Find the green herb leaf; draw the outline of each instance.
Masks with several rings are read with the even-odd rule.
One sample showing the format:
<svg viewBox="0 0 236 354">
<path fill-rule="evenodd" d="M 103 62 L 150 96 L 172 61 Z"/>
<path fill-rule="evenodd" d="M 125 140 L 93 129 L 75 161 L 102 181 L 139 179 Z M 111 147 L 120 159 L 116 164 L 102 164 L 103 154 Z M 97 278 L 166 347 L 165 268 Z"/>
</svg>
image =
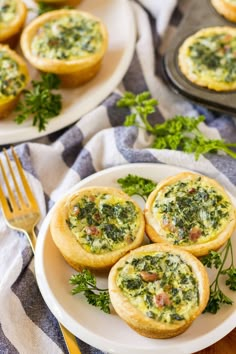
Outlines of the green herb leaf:
<svg viewBox="0 0 236 354">
<path fill-rule="evenodd" d="M 226 281 L 226 285 L 232 290 L 236 291 L 236 268 L 234 267 L 233 252 L 232 244 L 230 238 L 224 247 L 218 252 L 214 251 L 210 251 L 208 255 L 205 256 L 200 259 L 203 264 L 210 268 L 215 267 L 218 271 L 214 280 L 210 286 L 210 295 L 209 300 L 204 312 L 209 312 L 215 314 L 220 308 L 222 304 L 228 304 L 232 305 L 233 301 L 223 293 L 220 287 L 219 283 L 219 279 L 221 275 L 227 275 L 228 277 Z M 227 260 L 230 255 L 231 261 L 230 267 L 224 268 L 226 260 Z"/>
<path fill-rule="evenodd" d="M 213 291 L 211 288 L 210 293 L 210 297 L 207 305 L 204 311 L 205 312 L 209 312 L 215 315 L 220 308 L 222 304 L 228 304 L 232 305 L 232 300 L 225 295 L 221 290 L 217 290 Z"/>
<path fill-rule="evenodd" d="M 127 193 L 127 194 L 131 196 L 134 195 L 138 195 L 142 197 L 143 197 L 145 201 L 147 196 L 156 188 L 157 185 L 158 184 L 150 179 L 144 178 L 136 175 L 128 174 L 129 175 L 123 178 L 119 178 L 117 181 L 120 185 L 123 191 Z"/>
<path fill-rule="evenodd" d="M 223 271 L 222 270 L 222 274 L 225 274 L 229 277 L 228 278 L 226 281 L 226 285 L 229 286 L 230 289 L 236 291 L 236 268 L 234 267 L 230 267 L 230 268 Z"/>
<path fill-rule="evenodd" d="M 38 16 L 39 16 L 47 12 L 52 11 L 56 9 L 56 7 L 50 4 L 48 4 L 44 2 L 39 2 L 38 5 Z"/>
<path fill-rule="evenodd" d="M 201 257 L 201 262 L 206 266 L 209 268 L 216 267 L 214 268 L 218 269 L 222 263 L 221 257 L 220 253 L 219 253 L 215 251 L 210 251 L 208 254 L 208 255 Z"/>
<path fill-rule="evenodd" d="M 161 124 L 157 124 L 153 126 L 148 122 L 149 115 L 155 112 L 158 103 L 157 100 L 151 98 L 151 94 L 148 92 L 144 92 L 135 96 L 132 92 L 125 92 L 123 97 L 117 102 L 117 107 L 127 107 L 131 109 L 131 114 L 127 115 L 124 124 L 126 126 L 136 126 L 144 129 L 153 135 L 154 140 L 152 146 L 153 148 L 160 149 L 181 150 L 187 153 L 194 153 L 196 161 L 202 155 L 209 153 L 215 153 L 221 150 L 233 158 L 236 158 L 236 152 L 231 149 L 236 147 L 236 143 L 227 143 L 223 140 L 215 139 L 209 139 L 199 130 L 199 124 L 205 120 L 205 116 L 201 115 L 198 117 L 190 117 L 178 115 Z"/>
<path fill-rule="evenodd" d="M 85 296 L 89 304 L 91 304 L 94 306 L 98 307 L 103 311 L 107 313 L 110 313 L 110 300 L 109 293 L 107 289 L 101 289 L 97 287 L 96 282 L 96 278 L 89 270 L 85 269 L 83 271 L 71 276 L 70 280 L 69 278 L 69 283 L 73 285 L 74 287 L 71 292 L 73 296 L 74 295 L 80 293 L 84 293 Z"/>
<path fill-rule="evenodd" d="M 22 123 L 31 115 L 33 116 L 33 121 L 32 125 L 37 126 L 39 131 L 45 130 L 47 124 L 50 119 L 56 116 L 60 113 L 62 106 L 62 95 L 53 93 L 51 90 L 58 89 L 60 84 L 60 80 L 56 74 L 43 73 L 41 76 L 41 81 L 32 80 L 32 90 L 23 90 L 24 100 L 20 100 L 15 110 L 20 113 L 16 116 L 15 121 L 18 125 Z"/>
</svg>

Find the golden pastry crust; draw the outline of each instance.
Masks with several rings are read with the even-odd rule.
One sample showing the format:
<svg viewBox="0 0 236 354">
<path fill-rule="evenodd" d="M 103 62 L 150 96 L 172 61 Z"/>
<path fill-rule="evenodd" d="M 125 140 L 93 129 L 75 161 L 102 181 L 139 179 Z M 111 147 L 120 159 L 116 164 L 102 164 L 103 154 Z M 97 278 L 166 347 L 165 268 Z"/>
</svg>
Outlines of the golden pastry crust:
<svg viewBox="0 0 236 354">
<path fill-rule="evenodd" d="M 6 45 L 1 45 L 0 43 L 0 53 L 6 53 L 9 58 L 13 59 L 13 61 L 17 62 L 19 66 L 19 72 L 24 75 L 25 78 L 23 83 L 22 83 L 21 87 L 18 87 L 17 91 L 15 94 L 9 95 L 11 94 L 7 95 L 3 94 L 0 90 L 0 119 L 4 118 L 13 110 L 19 99 L 20 94 L 22 90 L 26 87 L 29 81 L 29 74 L 27 66 L 23 59 L 13 50 L 12 50 Z M 6 70 L 7 69 L 1 68 L 0 64 L 0 75 L 2 70 Z"/>
<path fill-rule="evenodd" d="M 197 256 L 207 255 L 210 250 L 217 250 L 230 238 L 235 228 L 236 220 L 235 209 L 228 195 L 223 188 L 216 181 L 205 176 L 189 172 L 183 172 L 174 176 L 168 178 L 160 182 L 155 190 L 149 196 L 145 207 L 146 231 L 149 238 L 154 242 L 158 242 L 171 244 L 186 250 Z M 176 202 L 177 199 L 173 199 L 172 203 L 178 206 L 172 216 L 168 211 L 159 213 L 158 209 L 154 210 L 156 201 L 166 202 L 167 209 L 171 202 L 169 198 L 173 198 L 174 193 L 166 197 L 164 195 L 170 188 L 182 182 L 186 183 L 187 189 L 189 183 L 189 192 L 181 191 L 182 197 L 176 197 L 180 200 Z M 192 187 L 199 177 L 201 178 L 198 187 Z M 191 198 L 201 198 L 195 202 L 196 211 L 194 211 L 194 199 L 191 203 Z M 220 218 L 218 224 L 214 224 L 214 219 Z M 202 198 L 208 198 L 205 203 Z M 215 206 L 210 204 L 214 200 Z M 211 211 L 214 215 L 211 219 Z M 181 205 L 181 201 L 186 204 Z M 222 213 L 226 215 L 221 217 Z M 211 197 L 210 193 L 214 193 Z M 221 197 L 221 201 L 217 202 Z M 202 197 L 199 196 L 202 192 Z"/>
<path fill-rule="evenodd" d="M 231 21 L 236 22 L 236 2 L 234 1 L 231 2 L 226 0 L 211 0 L 211 2 L 213 6 L 216 10 L 218 12 L 222 15 L 227 19 Z"/>
<path fill-rule="evenodd" d="M 27 8 L 25 4 L 22 0 L 17 0 L 16 3 L 17 8 L 16 9 L 16 15 L 13 20 L 6 23 L 0 23 L 0 43 L 9 45 L 10 47 L 14 48 L 19 38 L 20 34 L 25 22 L 27 14 Z"/>
<path fill-rule="evenodd" d="M 76 10 L 60 9 L 62 10 L 57 10 L 46 13 L 33 20 L 24 30 L 21 37 L 21 45 L 24 56 L 28 59 L 31 64 L 38 69 L 45 72 L 49 72 L 57 74 L 60 78 L 62 82 L 62 86 L 69 87 L 75 87 L 86 82 L 94 77 L 99 70 L 108 45 L 108 34 L 105 25 L 96 17 L 89 13 Z M 49 58 L 45 55 L 41 56 L 34 54 L 32 48 L 32 42 L 34 39 L 36 34 L 40 32 L 40 29 L 45 23 L 62 18 L 68 17 L 71 16 L 80 16 L 86 20 L 91 21 L 96 21 L 99 27 L 100 39 L 100 43 L 97 49 L 93 52 L 89 53 L 85 56 L 71 58 L 67 59 Z"/>
<path fill-rule="evenodd" d="M 150 245 L 142 246 L 132 251 L 127 255 L 121 258 L 110 270 L 108 281 L 108 285 L 111 302 L 118 315 L 132 328 L 140 334 L 147 337 L 154 338 L 168 338 L 176 336 L 184 332 L 192 323 L 196 317 L 200 315 L 206 306 L 209 298 L 209 282 L 207 273 L 201 262 L 195 257 L 188 252 L 172 246 L 161 244 L 152 244 Z M 141 258 L 145 256 L 154 254 L 159 252 L 165 254 L 177 255 L 185 263 L 189 266 L 197 282 L 199 298 L 199 303 L 193 308 L 189 308 L 189 313 L 185 315 L 185 319 L 171 322 L 166 322 L 153 318 L 148 317 L 145 312 L 142 311 L 132 304 L 128 297 L 118 284 L 119 273 L 128 261 L 130 264 L 133 258 Z M 142 283 L 142 290 L 148 289 L 149 283 L 147 280 Z M 166 306 L 162 304 L 161 311 L 165 310 Z M 182 291 L 180 283 L 179 291 Z M 167 288 L 172 286 L 167 284 Z M 176 270 L 172 271 L 176 274 Z M 158 284 L 155 288 L 158 289 Z M 161 280 L 162 279 L 158 279 L 157 282 Z M 169 300 L 171 303 L 171 296 Z"/>
<path fill-rule="evenodd" d="M 90 187 L 81 189 L 75 193 L 65 197 L 55 205 L 54 210 L 50 224 L 50 229 L 54 242 L 67 262 L 76 270 L 80 270 L 84 268 L 99 269 L 106 269 L 111 267 L 115 262 L 129 251 L 141 245 L 144 237 L 144 219 L 142 211 L 138 205 L 127 195 L 118 189 L 105 187 Z M 131 226 L 128 231 L 124 231 L 124 238 L 118 242 L 114 241 L 110 236 L 106 236 L 113 231 L 104 231 L 104 228 L 110 229 L 113 225 L 118 235 L 123 225 L 121 219 L 114 218 L 110 221 L 104 217 L 103 211 L 104 195 L 106 196 L 109 205 L 104 206 L 111 210 L 109 206 L 117 205 L 120 203 L 124 205 L 132 205 L 132 209 L 135 215 L 132 219 Z M 95 202 L 95 208 L 90 216 L 83 214 L 79 220 L 72 216 L 75 209 L 79 216 L 84 212 L 86 204 L 83 204 L 85 200 Z M 88 221 L 87 217 L 93 218 L 92 223 Z M 104 232 L 106 240 L 104 242 Z M 134 226 L 132 230 L 132 222 Z M 90 238 L 89 242 L 86 238 Z"/>
<path fill-rule="evenodd" d="M 187 38 L 183 43 L 179 49 L 178 56 L 178 60 L 179 68 L 188 80 L 199 86 L 205 87 L 217 91 L 231 91 L 236 89 L 236 77 L 232 76 L 229 67 L 229 60 L 234 61 L 234 56 L 236 37 L 236 28 L 223 26 L 221 27 L 211 27 L 202 29 Z M 197 53 L 197 49 L 193 50 L 193 46 L 201 44 L 201 52 Z M 202 50 L 206 50 L 206 55 L 202 55 Z M 228 60 L 226 64 L 224 59 L 226 55 Z M 214 37 L 219 36 L 219 43 Z"/>
</svg>

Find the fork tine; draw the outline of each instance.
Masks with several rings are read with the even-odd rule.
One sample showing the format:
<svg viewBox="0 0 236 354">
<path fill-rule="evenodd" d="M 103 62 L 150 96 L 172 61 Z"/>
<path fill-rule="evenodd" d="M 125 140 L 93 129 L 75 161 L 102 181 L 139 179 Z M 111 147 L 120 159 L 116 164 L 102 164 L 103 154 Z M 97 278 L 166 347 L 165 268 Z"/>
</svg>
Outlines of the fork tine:
<svg viewBox="0 0 236 354">
<path fill-rule="evenodd" d="M 10 159 L 5 148 L 4 147 L 3 151 L 6 158 L 10 173 L 18 196 L 20 204 L 20 210 L 22 205 L 22 207 L 27 207 L 25 201 L 21 192 L 14 173 Z M 6 184 L 8 184 L 7 188 L 10 196 L 10 188 L 9 183 Z M 12 190 L 11 193 L 13 196 Z M 8 187 L 9 185 L 9 189 Z"/>
<path fill-rule="evenodd" d="M 20 161 L 13 147 L 11 145 L 11 151 L 15 162 L 17 166 L 18 171 L 21 178 L 22 183 L 24 187 L 28 200 L 31 206 L 38 209 L 38 205 L 34 195 L 32 192 L 31 188 L 27 180 L 24 172 Z"/>
<path fill-rule="evenodd" d="M 0 205 L 2 206 L 2 210 L 5 215 L 6 218 L 10 217 L 12 213 L 11 208 L 10 210 L 9 204 L 5 196 L 1 187 L 1 184 L 0 186 Z M 0 159 L 0 163 L 1 165 L 1 161 Z"/>
<path fill-rule="evenodd" d="M 12 209 L 13 210 L 18 209 L 18 206 L 15 197 L 8 181 L 8 179 L 4 168 L 1 159 L 0 161 L 0 165 L 3 178 L 7 188 L 9 199 Z M 1 194 L 1 199 L 5 198 L 7 203 L 7 199 L 4 196 L 3 190 L 1 188 L 2 196 Z M 9 209 L 9 204 L 8 207 Z"/>
</svg>

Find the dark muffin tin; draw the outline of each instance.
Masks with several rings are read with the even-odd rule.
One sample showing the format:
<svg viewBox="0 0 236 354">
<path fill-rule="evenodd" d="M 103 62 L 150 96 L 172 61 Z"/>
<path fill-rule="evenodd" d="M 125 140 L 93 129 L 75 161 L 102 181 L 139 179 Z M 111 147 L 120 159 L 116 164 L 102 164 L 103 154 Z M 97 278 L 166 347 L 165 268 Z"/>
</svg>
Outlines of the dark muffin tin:
<svg viewBox="0 0 236 354">
<path fill-rule="evenodd" d="M 226 26 L 235 27 L 235 24 L 227 20 L 217 12 L 211 4 L 210 0 L 191 0 L 191 4 L 178 29 L 164 57 L 163 63 L 164 71 L 167 81 L 174 90 L 197 104 L 204 105 L 211 109 L 229 114 L 236 115 L 236 91 L 226 92 L 218 92 L 198 86 L 189 81 L 181 72 L 178 65 L 178 52 L 179 48 L 185 39 L 199 30 L 203 28 L 218 26 Z"/>
</svg>

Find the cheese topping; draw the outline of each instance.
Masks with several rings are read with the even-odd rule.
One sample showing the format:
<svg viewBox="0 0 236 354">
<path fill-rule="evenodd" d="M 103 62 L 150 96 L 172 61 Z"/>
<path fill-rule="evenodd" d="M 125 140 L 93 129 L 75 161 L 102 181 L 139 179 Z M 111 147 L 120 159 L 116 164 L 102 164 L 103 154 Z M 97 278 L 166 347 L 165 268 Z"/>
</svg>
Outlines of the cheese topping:
<svg viewBox="0 0 236 354">
<path fill-rule="evenodd" d="M 10 57 L 8 53 L 3 50 L 0 50 L 0 99 L 2 100 L 10 96 L 16 96 L 22 89 L 25 85 L 26 80 L 26 76 L 22 73 L 21 73 L 19 65 L 14 59 Z"/>
<path fill-rule="evenodd" d="M 231 83 L 236 81 L 236 35 L 228 34 L 227 32 L 219 33 L 215 33 L 213 32 L 210 36 L 208 32 L 208 34 L 197 37 L 188 49 L 189 64 L 193 73 L 199 78 L 207 79 L 220 83 Z"/>
<path fill-rule="evenodd" d="M 76 239 L 86 251 L 98 254 L 103 254 L 115 250 L 120 249 L 133 242 L 139 226 L 138 217 L 138 211 L 134 203 L 125 200 L 119 197 L 103 193 L 99 193 L 92 195 L 85 195 L 72 202 L 74 203 L 70 206 L 67 223 L 72 233 L 76 238 Z"/>
<path fill-rule="evenodd" d="M 4 26 L 10 22 L 15 18 L 17 11 L 17 4 L 16 0 L 0 0 L 0 29 L 2 25 L 3 26 Z"/>
<path fill-rule="evenodd" d="M 222 231 L 229 220 L 229 213 L 231 206 L 228 199 L 212 186 L 203 181 L 201 177 L 196 176 L 195 178 L 186 178 L 163 188 L 158 192 L 152 207 L 152 211 L 155 218 L 165 232 L 165 237 L 171 242 L 176 245 L 184 245 L 204 243 L 216 238 L 218 234 Z"/>
<path fill-rule="evenodd" d="M 129 299 L 130 303 L 147 316 L 155 320 L 166 323 L 172 323 L 183 320 L 188 320 L 195 311 L 199 303 L 198 283 L 194 275 L 190 266 L 183 261 L 179 255 L 163 252 L 150 252 L 147 254 L 142 254 L 127 261 L 123 267 L 118 269 L 118 274 L 116 280 L 117 285 L 125 296 Z"/>
<path fill-rule="evenodd" d="M 33 55 L 44 58 L 63 60 L 70 60 L 87 57 L 88 56 L 99 51 L 102 45 L 102 36 L 99 22 L 85 17 L 80 14 L 72 14 L 68 15 L 63 15 L 55 19 L 52 19 L 43 24 L 35 35 L 32 41 L 31 48 Z"/>
</svg>

